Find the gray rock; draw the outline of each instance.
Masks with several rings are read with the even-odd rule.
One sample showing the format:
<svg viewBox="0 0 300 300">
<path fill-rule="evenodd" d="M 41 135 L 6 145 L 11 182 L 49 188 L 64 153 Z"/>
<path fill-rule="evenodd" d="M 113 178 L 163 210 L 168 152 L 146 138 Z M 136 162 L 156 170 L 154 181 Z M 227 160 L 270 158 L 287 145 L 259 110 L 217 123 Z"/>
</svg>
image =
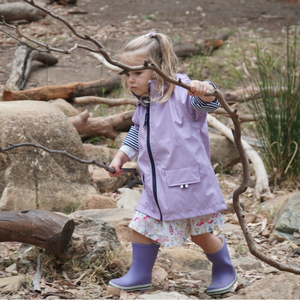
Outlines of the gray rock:
<svg viewBox="0 0 300 300">
<path fill-rule="evenodd" d="M 175 247 L 173 248 L 165 248 L 160 252 L 158 257 L 166 258 L 171 261 L 171 268 L 173 271 L 188 272 L 193 272 L 199 270 L 210 270 L 211 264 L 203 254 L 202 256 L 199 252 L 189 249 L 184 249 L 180 247 Z"/>
<path fill-rule="evenodd" d="M 134 210 L 126 209 L 88 209 L 90 210 L 78 211 L 77 211 L 69 215 L 69 217 L 77 217 L 81 216 L 99 221 L 110 222 L 110 223 L 119 222 L 125 219 L 132 219 L 134 212 Z"/>
<path fill-rule="evenodd" d="M 257 259 L 247 256 L 246 257 L 232 258 L 231 260 L 234 267 L 238 267 L 238 266 L 245 271 L 251 270 L 255 270 L 259 269 L 263 267 L 262 263 Z"/>
<path fill-rule="evenodd" d="M 210 153 L 211 155 L 211 164 L 214 165 L 217 163 L 223 168 L 230 167 L 234 165 L 240 161 L 240 156 L 235 145 L 224 136 L 215 133 L 209 132 Z"/>
<path fill-rule="evenodd" d="M 299 233 L 300 231 L 300 193 L 292 195 L 286 202 L 284 202 L 277 212 L 274 218 L 275 225 L 274 230 L 271 235 L 271 240 L 278 239 L 288 239 L 294 242 L 298 240 L 294 235 L 294 232 Z"/>
<path fill-rule="evenodd" d="M 17 293 L 23 284 L 24 286 L 26 282 L 26 276 L 24 275 L 19 275 L 17 276 L 1 278 L 0 279 L 0 285 L 1 293 L 8 294 L 13 293 Z"/>
<path fill-rule="evenodd" d="M 228 299 L 300 299 L 300 282 L 299 275 L 288 273 L 283 273 L 279 275 L 276 275 L 261 279 L 255 282 L 248 287 L 239 291 L 238 294 L 227 298 Z"/>
<path fill-rule="evenodd" d="M 75 222 L 75 228 L 69 245 L 64 254 L 64 259 L 84 259 L 89 261 L 93 261 L 99 259 L 104 258 L 109 250 L 113 250 L 119 247 L 119 243 L 117 239 L 117 235 L 115 229 L 110 223 L 81 216 L 76 216 L 72 215 Z"/>
<path fill-rule="evenodd" d="M 82 164 L 61 154 L 51 154 L 40 149 L 32 147 L 20 147 L 0 154 L 0 210 L 43 209 L 53 211 L 69 212 L 76 209 L 89 195 L 96 194 L 96 190 L 90 185 L 90 179 L 87 165 Z M 32 101 L 14 101 L 10 102 L 0 102 L 0 120 L 1 124 L 0 133 L 1 137 L 0 146 L 4 148 L 11 144 L 27 143 L 25 142 L 40 144 L 50 149 L 64 150 L 73 155 L 85 159 L 85 154 L 80 137 L 74 127 L 60 109 L 46 102 Z"/>
</svg>

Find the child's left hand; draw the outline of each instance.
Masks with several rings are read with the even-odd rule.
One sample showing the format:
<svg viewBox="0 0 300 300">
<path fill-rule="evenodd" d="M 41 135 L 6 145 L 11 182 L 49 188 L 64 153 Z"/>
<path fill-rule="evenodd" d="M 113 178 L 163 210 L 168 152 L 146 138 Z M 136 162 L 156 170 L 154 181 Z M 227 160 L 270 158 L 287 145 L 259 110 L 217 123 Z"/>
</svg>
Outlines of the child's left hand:
<svg viewBox="0 0 300 300">
<path fill-rule="evenodd" d="M 207 90 L 213 90 L 213 88 L 208 82 L 204 82 L 196 80 L 193 80 L 189 82 L 190 92 L 189 90 L 188 93 L 190 96 L 196 96 L 200 98 L 204 101 L 206 102 L 210 102 L 214 100 L 216 98 L 213 96 L 204 96 Z"/>
</svg>

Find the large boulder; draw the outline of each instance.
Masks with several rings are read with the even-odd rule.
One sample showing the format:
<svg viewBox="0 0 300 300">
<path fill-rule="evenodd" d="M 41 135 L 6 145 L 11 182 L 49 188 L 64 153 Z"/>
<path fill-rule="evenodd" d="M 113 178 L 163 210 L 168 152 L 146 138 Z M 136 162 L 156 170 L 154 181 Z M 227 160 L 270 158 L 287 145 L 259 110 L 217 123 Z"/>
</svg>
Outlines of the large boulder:
<svg viewBox="0 0 300 300">
<path fill-rule="evenodd" d="M 71 212 L 78 208 L 88 196 L 98 193 L 90 184 L 90 178 L 87 165 L 69 158 L 62 154 L 49 153 L 35 147 L 26 146 L 0 153 L 0 210 L 6 210 L 43 209 L 52 211 Z M 28 143 L 40 144 L 50 149 L 57 150 L 63 150 L 77 157 L 84 159 L 86 158 L 81 140 L 76 130 L 60 109 L 46 102 L 28 101 L 16 101 L 12 102 L 0 102 L 0 145 L 3 149 L 11 144 Z"/>
</svg>

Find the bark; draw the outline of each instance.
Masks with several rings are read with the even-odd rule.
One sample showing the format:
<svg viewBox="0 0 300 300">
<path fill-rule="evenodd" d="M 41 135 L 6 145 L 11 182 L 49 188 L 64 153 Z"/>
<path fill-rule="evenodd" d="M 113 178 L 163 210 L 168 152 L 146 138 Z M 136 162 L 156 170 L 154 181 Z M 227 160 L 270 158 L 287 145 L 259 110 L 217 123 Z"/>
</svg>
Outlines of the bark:
<svg viewBox="0 0 300 300">
<path fill-rule="evenodd" d="M 243 115 L 239 115 L 239 120 L 242 122 L 247 122 L 256 121 L 257 119 L 251 114 L 241 114 Z M 220 108 L 216 109 L 213 113 L 218 115 L 222 115 L 226 117 L 230 118 L 230 117 L 226 111 L 226 110 L 222 108 Z"/>
<path fill-rule="evenodd" d="M 14 241 L 28 243 L 48 250 L 54 253 L 62 253 L 65 249 L 70 240 L 74 230 L 74 221 L 62 215 L 42 210 L 31 210 L 27 211 L 4 211 L 0 212 L 0 242 L 10 241 Z"/>
<path fill-rule="evenodd" d="M 6 90 L 15 91 L 22 90 L 25 85 L 30 72 L 31 66 L 31 61 L 35 60 L 39 61 L 48 66 L 55 65 L 58 61 L 58 59 L 50 54 L 45 52 L 41 52 L 37 50 L 30 49 L 25 45 L 19 44 L 15 52 L 13 61 L 11 74 L 5 85 L 4 89 Z"/>
<path fill-rule="evenodd" d="M 59 85 L 46 86 L 30 89 L 23 91 L 4 91 L 2 97 L 2 101 L 26 100 L 30 100 L 47 101 L 53 99 L 62 98 L 66 100 L 70 100 L 75 97 L 79 97 L 83 96 L 100 94 L 108 92 L 119 86 L 120 82 L 119 76 L 115 76 L 107 79 L 101 79 L 96 81 L 88 82 L 78 82 Z"/>
<path fill-rule="evenodd" d="M 81 138 L 87 137 L 95 135 L 101 135 L 107 138 L 115 138 L 118 134 L 119 131 L 128 131 L 130 127 L 133 123 L 132 122 L 132 118 L 134 110 L 129 111 L 111 116 L 94 118 L 89 118 L 89 113 L 87 109 L 77 116 L 73 117 L 69 117 L 69 119 L 76 129 Z"/>
<path fill-rule="evenodd" d="M 4 17 L 5 21 L 13 21 L 22 20 L 33 21 L 37 21 L 44 18 L 46 15 L 46 13 L 26 3 L 22 2 L 14 2 L 12 3 L 8 3 L 0 4 L 0 16 Z"/>
<path fill-rule="evenodd" d="M 132 98 L 125 98 L 113 99 L 100 97 L 90 96 L 85 96 L 87 97 L 82 97 L 74 98 L 74 103 L 79 104 L 91 104 L 89 103 L 104 104 L 110 106 L 115 106 L 128 105 L 133 105 L 135 106 L 137 102 L 137 100 Z"/>
</svg>

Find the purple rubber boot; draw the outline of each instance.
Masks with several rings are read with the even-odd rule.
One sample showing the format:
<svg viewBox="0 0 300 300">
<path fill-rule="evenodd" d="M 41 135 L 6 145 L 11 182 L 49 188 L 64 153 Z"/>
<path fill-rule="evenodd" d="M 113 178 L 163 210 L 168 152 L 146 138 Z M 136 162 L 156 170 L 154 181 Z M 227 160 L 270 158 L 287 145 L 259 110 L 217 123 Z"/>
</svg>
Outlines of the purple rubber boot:
<svg viewBox="0 0 300 300">
<path fill-rule="evenodd" d="M 212 270 L 212 281 L 205 292 L 209 295 L 216 295 L 223 294 L 229 291 L 233 286 L 237 280 L 237 274 L 231 262 L 228 250 L 226 244 L 224 236 L 219 236 L 219 238 L 223 244 L 221 249 L 215 253 L 211 254 L 206 254 L 207 258 L 213 263 Z"/>
<path fill-rule="evenodd" d="M 122 289 L 128 292 L 137 291 L 143 291 L 147 290 L 151 288 L 151 279 L 152 271 L 157 255 L 160 244 L 145 245 L 145 244 L 132 243 L 132 264 L 128 272 L 121 278 L 115 279 L 109 281 L 109 285 L 119 289 Z"/>
</svg>

